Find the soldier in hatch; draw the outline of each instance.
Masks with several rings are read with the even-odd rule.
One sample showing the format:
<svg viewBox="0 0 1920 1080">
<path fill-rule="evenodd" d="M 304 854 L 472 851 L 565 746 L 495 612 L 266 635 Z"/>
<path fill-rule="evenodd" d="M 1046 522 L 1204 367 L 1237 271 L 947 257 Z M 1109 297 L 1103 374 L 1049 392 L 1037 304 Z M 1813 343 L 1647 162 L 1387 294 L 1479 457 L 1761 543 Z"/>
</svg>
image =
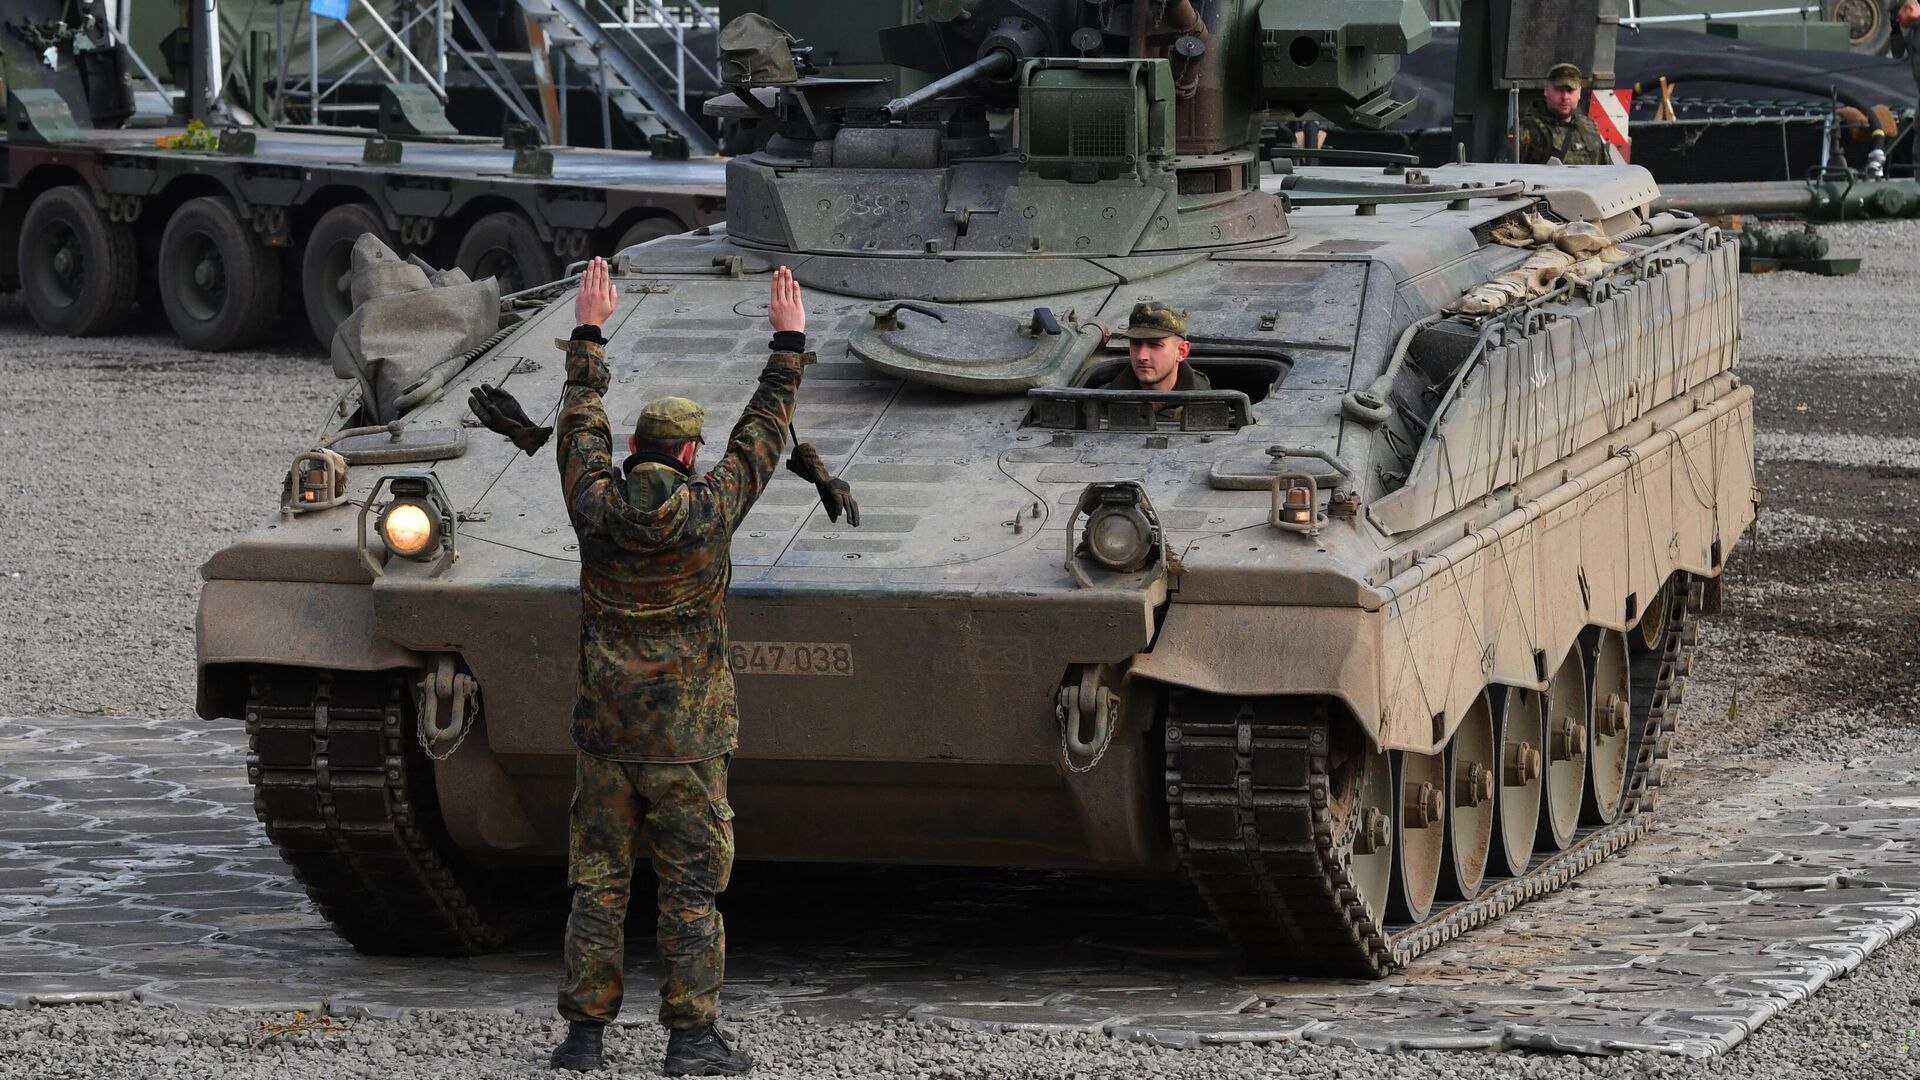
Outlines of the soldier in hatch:
<svg viewBox="0 0 1920 1080">
<path fill-rule="evenodd" d="M 570 829 L 569 879 L 576 889 L 565 942 L 566 977 L 557 1005 L 570 1030 L 551 1058 L 553 1067 L 582 1071 L 601 1065 L 603 1027 L 618 1015 L 623 996 L 624 920 L 643 837 L 659 882 L 658 950 L 664 967 L 659 1018 L 669 1030 L 666 1075 L 731 1075 L 748 1071 L 752 1058 L 729 1046 L 715 1026 L 724 965 L 724 926 L 714 900 L 728 884 L 735 851 L 726 779 L 739 725 L 723 604 L 730 579 L 730 538 L 771 478 L 795 410 L 794 396 L 808 363 L 801 289 L 785 267 L 774 273 L 771 290 L 772 353 L 718 464 L 703 476 L 692 471 L 703 428 L 703 409 L 687 398 L 663 398 L 643 408 L 629 443 L 632 454 L 616 469 L 602 399 L 611 378 L 601 328 L 618 305 L 605 260 L 594 259 L 582 275 L 559 415 L 556 453 L 568 514 L 580 542 L 582 621 L 578 698 L 572 710 L 571 734 L 578 750 Z M 545 443 L 550 429 L 534 426 L 510 394 L 484 385 L 471 394 L 475 417 L 531 454 Z M 816 482 L 832 518 L 857 513 L 844 483 L 827 476 L 818 456 L 802 444 L 788 468 Z"/>
<path fill-rule="evenodd" d="M 1611 164 L 1612 155 L 1595 122 L 1578 109 L 1587 82 L 1580 69 L 1572 63 L 1560 63 L 1551 68 L 1542 96 L 1520 119 L 1517 161 L 1526 164 L 1543 164 L 1554 158 L 1567 165 Z"/>
<path fill-rule="evenodd" d="M 1136 304 L 1131 313 L 1128 326 L 1121 335 L 1129 340 L 1129 365 L 1101 388 L 1116 390 L 1180 391 L 1211 390 L 1211 384 L 1207 377 L 1186 362 L 1191 350 L 1188 338 L 1186 313 L 1159 302 L 1148 301 Z"/>
</svg>

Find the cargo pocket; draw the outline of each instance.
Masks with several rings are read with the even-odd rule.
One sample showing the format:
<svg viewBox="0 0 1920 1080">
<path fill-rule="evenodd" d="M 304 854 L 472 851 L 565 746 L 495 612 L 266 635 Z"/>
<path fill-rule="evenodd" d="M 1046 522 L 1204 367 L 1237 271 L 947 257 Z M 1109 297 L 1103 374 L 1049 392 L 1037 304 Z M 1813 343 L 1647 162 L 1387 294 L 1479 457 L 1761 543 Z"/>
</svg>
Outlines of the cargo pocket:
<svg viewBox="0 0 1920 1080">
<path fill-rule="evenodd" d="M 722 795 L 709 801 L 709 809 L 714 819 L 714 837 L 709 849 L 712 873 L 711 877 L 716 894 L 727 888 L 734 859 L 734 811 L 727 799 Z"/>
</svg>

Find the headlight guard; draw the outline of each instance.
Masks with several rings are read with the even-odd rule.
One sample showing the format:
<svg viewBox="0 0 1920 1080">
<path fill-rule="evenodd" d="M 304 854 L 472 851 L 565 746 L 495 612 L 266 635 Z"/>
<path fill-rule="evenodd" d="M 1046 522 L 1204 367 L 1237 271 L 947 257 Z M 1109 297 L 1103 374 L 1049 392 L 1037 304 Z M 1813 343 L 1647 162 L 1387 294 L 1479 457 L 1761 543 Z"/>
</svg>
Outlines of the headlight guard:
<svg viewBox="0 0 1920 1080">
<path fill-rule="evenodd" d="M 1084 557 L 1115 573 L 1135 573 L 1157 562 L 1165 565 L 1165 538 L 1158 517 L 1140 480 L 1091 483 L 1082 493 L 1066 524 L 1069 547 L 1066 567 L 1081 586 L 1092 585 L 1079 561 Z M 1083 515 L 1087 520 L 1084 531 L 1076 535 L 1075 525 Z"/>
<path fill-rule="evenodd" d="M 376 577 L 384 575 L 384 565 L 368 550 L 367 521 L 378 505 L 375 527 L 388 553 L 417 562 L 435 562 L 430 576 L 440 576 L 457 558 L 456 514 L 437 476 L 430 471 L 406 471 L 384 475 L 377 480 L 358 513 L 356 531 L 360 557 Z M 383 489 L 392 497 L 384 505 L 379 502 Z"/>
</svg>

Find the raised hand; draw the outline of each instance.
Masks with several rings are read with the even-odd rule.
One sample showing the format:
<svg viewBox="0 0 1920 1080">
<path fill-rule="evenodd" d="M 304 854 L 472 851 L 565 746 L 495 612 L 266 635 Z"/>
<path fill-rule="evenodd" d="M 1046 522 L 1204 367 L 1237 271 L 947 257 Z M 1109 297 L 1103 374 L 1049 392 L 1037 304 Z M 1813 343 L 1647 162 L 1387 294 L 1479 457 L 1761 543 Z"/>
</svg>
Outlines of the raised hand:
<svg viewBox="0 0 1920 1080">
<path fill-rule="evenodd" d="M 804 333 L 806 326 L 806 316 L 800 288 L 789 268 L 783 266 L 776 270 L 772 278 L 768 317 L 774 332 L 791 331 Z"/>
<path fill-rule="evenodd" d="M 605 259 L 597 256 L 589 261 L 580 278 L 575 310 L 577 323 L 602 327 L 613 314 L 617 305 L 617 295 L 610 279 L 610 269 Z"/>
</svg>

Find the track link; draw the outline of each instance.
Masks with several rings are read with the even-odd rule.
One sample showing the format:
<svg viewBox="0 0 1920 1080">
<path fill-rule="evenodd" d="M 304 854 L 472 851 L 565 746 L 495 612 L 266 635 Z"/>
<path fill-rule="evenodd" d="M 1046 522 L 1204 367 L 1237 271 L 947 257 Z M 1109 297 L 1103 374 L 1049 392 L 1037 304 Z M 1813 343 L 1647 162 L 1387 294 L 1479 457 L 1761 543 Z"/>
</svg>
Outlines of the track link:
<svg viewBox="0 0 1920 1080">
<path fill-rule="evenodd" d="M 1379 922 L 1360 900 L 1350 876 L 1352 814 L 1336 815 L 1332 719 L 1323 705 L 1305 710 L 1283 699 L 1229 698 L 1169 691 L 1164 738 L 1169 817 L 1173 841 L 1186 872 L 1253 968 L 1347 977 L 1378 978 L 1420 954 L 1564 884 L 1645 832 L 1672 743 L 1684 679 L 1690 667 L 1705 590 L 1700 581 L 1673 590 L 1664 645 L 1631 660 L 1634 697 L 1633 761 L 1622 816 L 1611 825 L 1585 830 L 1568 849 L 1541 857 L 1523 875 L 1491 882 L 1473 899 L 1452 904 L 1417 925 L 1389 927 Z"/>
<path fill-rule="evenodd" d="M 397 673 L 339 673 L 287 668 L 265 668 L 252 673 L 245 725 L 249 739 L 248 776 L 255 789 L 254 807 L 268 834 L 324 916 L 358 950 L 377 954 L 467 956 L 497 948 L 518 926 L 510 908 L 486 902 L 482 891 L 448 860 L 453 847 L 441 824 L 431 781 L 413 738 L 412 707 L 405 678 Z"/>
</svg>

